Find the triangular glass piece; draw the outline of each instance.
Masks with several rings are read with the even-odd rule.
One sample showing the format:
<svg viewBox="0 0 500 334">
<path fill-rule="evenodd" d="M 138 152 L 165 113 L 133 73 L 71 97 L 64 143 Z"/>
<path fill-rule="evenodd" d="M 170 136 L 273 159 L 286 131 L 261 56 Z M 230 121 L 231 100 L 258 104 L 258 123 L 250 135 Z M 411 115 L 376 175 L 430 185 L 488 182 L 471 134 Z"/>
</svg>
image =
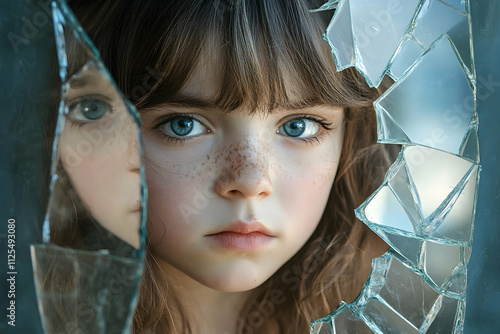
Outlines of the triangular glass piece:
<svg viewBox="0 0 500 334">
<path fill-rule="evenodd" d="M 453 293 L 465 299 L 466 295 L 467 281 L 467 272 L 465 268 L 464 269 L 462 273 L 461 271 L 459 275 L 455 275 L 446 288 L 448 293 Z"/>
<path fill-rule="evenodd" d="M 474 110 L 474 97 L 470 88 L 468 80 L 448 38 L 444 37 L 410 69 L 410 71 L 381 96 L 374 104 L 376 109 L 386 111 L 402 129 L 411 142 L 418 144 L 436 148 L 456 154 L 460 153 L 460 146 L 467 132 Z M 386 138 L 386 142 L 393 142 L 408 143 L 407 138 Z M 463 100 L 461 104 L 456 103 Z M 421 121 L 426 118 L 426 122 Z"/>
<path fill-rule="evenodd" d="M 448 277 L 452 274 L 456 267 L 462 264 L 461 247 L 460 245 L 445 244 L 432 241 L 426 240 L 423 247 L 424 256 L 422 257 L 423 261 L 421 267 L 428 276 L 437 286 L 441 287 Z"/>
<path fill-rule="evenodd" d="M 463 323 L 465 303 L 453 298 L 451 298 L 441 295 L 436 302 L 436 314 L 429 314 L 429 320 L 421 329 L 422 333 L 463 333 Z"/>
<path fill-rule="evenodd" d="M 404 157 L 410 175 L 412 179 L 421 202 L 421 208 L 424 219 L 430 215 L 437 209 L 463 178 L 472 166 L 471 162 L 462 158 L 442 151 L 420 146 L 409 146 L 404 148 Z"/>
<path fill-rule="evenodd" d="M 442 0 L 443 2 L 448 4 L 459 10 L 463 12 L 466 12 L 466 8 L 465 4 L 466 0 Z"/>
<path fill-rule="evenodd" d="M 366 219 L 366 223 L 371 223 L 390 228 L 404 231 L 414 233 L 414 228 L 404 209 L 401 206 L 394 194 L 388 186 L 382 186 L 368 202 L 364 208 L 364 214 Z"/>
<path fill-rule="evenodd" d="M 407 142 L 411 141 L 401 128 L 392 118 L 386 111 L 380 108 L 376 109 L 377 122 L 378 142 L 381 143 L 397 143 L 401 141 L 401 139 Z M 398 140 L 394 140 L 395 137 Z"/>
<path fill-rule="evenodd" d="M 438 39 L 442 35 L 446 33 L 456 25 L 461 23 L 464 19 L 467 20 L 467 15 L 460 13 L 437 0 L 426 0 L 422 6 L 417 18 L 413 35 L 426 49 L 430 47 L 432 43 Z"/>
<path fill-rule="evenodd" d="M 311 332 L 311 334 L 335 334 L 335 332 L 333 332 L 331 324 L 329 322 L 325 322 L 321 321 L 323 322 L 317 322 L 315 323 Z"/>
<path fill-rule="evenodd" d="M 58 49 L 58 54 L 60 70 L 60 75 L 63 82 L 76 73 L 88 62 L 96 58 L 100 58 L 100 54 L 83 30 L 78 28 L 80 24 L 75 17 L 71 14 L 69 9 L 65 8 L 59 1 L 59 5 L 53 5 L 53 15 L 56 41 Z"/>
<path fill-rule="evenodd" d="M 456 199 L 452 204 L 450 202 L 451 208 L 443 220 L 432 234 L 433 237 L 450 239 L 462 242 L 470 243 L 472 240 L 472 223 L 474 220 L 475 207 L 477 192 L 479 171 L 479 167 L 475 166 L 466 181 Z"/>
<path fill-rule="evenodd" d="M 417 273 L 411 270 L 397 261 L 393 260 L 390 269 L 387 274 L 385 283 L 379 293 L 379 298 L 383 299 L 385 303 L 400 314 L 414 326 L 419 329 L 427 316 L 431 311 L 435 301 L 439 295 L 435 290 L 431 288 L 425 280 Z M 413 301 L 410 303 L 406 301 Z"/>
<path fill-rule="evenodd" d="M 478 132 L 478 128 L 476 123 L 473 123 L 470 127 L 468 131 L 467 135 L 461 147 L 460 151 L 460 155 L 464 157 L 472 160 L 479 163 L 480 157 L 479 147 Z"/>
<path fill-rule="evenodd" d="M 388 231 L 381 227 L 370 226 L 374 232 L 382 238 L 392 249 L 398 253 L 416 268 L 418 267 L 419 259 L 423 242 L 423 241 L 413 235 L 413 236 L 397 234 L 392 231 Z"/>
<path fill-rule="evenodd" d="M 398 333 L 419 334 L 418 329 L 402 315 L 382 301 L 378 299 L 372 299 L 367 303 L 363 313 L 365 317 L 376 326 L 381 333 L 394 333 L 394 329 L 397 327 Z"/>
<path fill-rule="evenodd" d="M 399 201 L 401 205 L 405 210 L 410 219 L 417 228 L 417 232 L 422 228 L 421 224 L 422 220 L 419 208 L 418 209 L 419 202 L 416 195 L 413 188 L 412 183 L 408 177 L 406 166 L 403 163 L 400 168 L 393 175 L 388 182 L 389 186 L 396 196 Z"/>
<path fill-rule="evenodd" d="M 355 65 L 355 56 L 352 32 L 352 28 L 350 8 L 350 0 L 346 0 L 341 2 L 336 10 L 333 18 L 326 31 L 325 38 L 329 42 L 338 72 L 344 69 Z"/>
<path fill-rule="evenodd" d="M 463 62 L 466 67 L 471 74 L 474 74 L 475 70 L 472 49 L 472 44 L 470 30 L 469 16 L 465 16 L 462 20 L 456 23 L 447 33 L 450 38 L 458 51 Z"/>
<path fill-rule="evenodd" d="M 407 38 L 402 44 L 399 51 L 395 57 L 390 67 L 390 74 L 393 79 L 397 80 L 403 76 L 406 72 L 421 56 L 425 51 L 416 43 L 411 38 Z"/>
<path fill-rule="evenodd" d="M 350 333 L 355 334 L 369 334 L 373 333 L 367 325 L 362 320 L 355 316 L 353 314 L 349 308 L 345 308 L 345 310 L 334 318 L 333 321 L 334 334 Z"/>
<path fill-rule="evenodd" d="M 395 4 L 389 1 L 357 0 L 351 0 L 350 4 L 357 68 L 362 72 L 370 86 L 378 86 L 387 69 L 389 62 L 402 40 L 419 4 L 419 0 L 406 0 Z"/>
</svg>

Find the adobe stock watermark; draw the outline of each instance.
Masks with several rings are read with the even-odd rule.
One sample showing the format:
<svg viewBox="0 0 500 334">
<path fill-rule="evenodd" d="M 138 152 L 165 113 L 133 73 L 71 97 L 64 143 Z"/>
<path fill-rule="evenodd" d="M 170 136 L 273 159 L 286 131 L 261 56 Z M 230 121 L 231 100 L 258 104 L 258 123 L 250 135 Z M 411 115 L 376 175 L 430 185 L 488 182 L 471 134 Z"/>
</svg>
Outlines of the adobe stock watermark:
<svg viewBox="0 0 500 334">
<path fill-rule="evenodd" d="M 19 32 L 17 33 L 11 31 L 7 33 L 7 37 L 15 53 L 19 52 L 21 47 L 29 45 L 34 38 L 38 35 L 39 31 L 43 28 L 48 24 L 52 25 L 52 19 L 51 4 L 52 0 L 39 0 L 37 3 L 40 9 L 34 12 L 30 17 L 22 16 L 21 19 L 22 24 Z"/>
</svg>

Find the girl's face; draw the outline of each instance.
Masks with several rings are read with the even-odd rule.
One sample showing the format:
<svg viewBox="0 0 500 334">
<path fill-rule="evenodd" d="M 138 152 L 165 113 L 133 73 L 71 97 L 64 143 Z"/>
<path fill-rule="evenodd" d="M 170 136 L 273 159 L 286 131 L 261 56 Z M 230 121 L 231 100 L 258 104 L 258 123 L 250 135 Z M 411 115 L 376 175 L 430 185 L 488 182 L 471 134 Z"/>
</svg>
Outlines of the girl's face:
<svg viewBox="0 0 500 334">
<path fill-rule="evenodd" d="M 172 272 L 181 272 L 210 288 L 223 291 L 244 291 L 257 287 L 270 277 L 302 247 L 314 231 L 323 213 L 338 166 L 343 140 L 343 109 L 329 106 L 315 106 L 298 109 L 279 109 L 264 116 L 259 113 L 250 115 L 244 107 L 225 115 L 205 103 L 216 94 L 219 80 L 213 66 L 201 65 L 180 92 L 186 104 L 164 104 L 143 112 L 143 140 L 149 197 L 148 208 L 148 235 L 152 251 L 163 266 Z M 295 100 L 301 99 L 296 93 Z"/>
</svg>

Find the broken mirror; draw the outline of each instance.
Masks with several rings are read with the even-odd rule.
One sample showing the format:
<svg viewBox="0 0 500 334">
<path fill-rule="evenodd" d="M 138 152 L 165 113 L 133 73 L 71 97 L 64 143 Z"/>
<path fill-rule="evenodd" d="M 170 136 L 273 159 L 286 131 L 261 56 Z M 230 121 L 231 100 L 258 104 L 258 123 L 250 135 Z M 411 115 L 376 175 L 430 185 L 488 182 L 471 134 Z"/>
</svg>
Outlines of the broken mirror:
<svg viewBox="0 0 500 334">
<path fill-rule="evenodd" d="M 464 322 L 466 269 L 470 255 L 479 169 L 478 125 L 475 107 L 475 73 L 470 32 L 470 9 L 468 1 L 456 0 L 370 0 L 330 0 L 317 11 L 335 9 L 335 14 L 325 36 L 331 46 L 338 69 L 354 66 L 364 75 L 370 85 L 377 86 L 386 74 L 396 82 L 376 103 L 380 142 L 402 144 L 403 150 L 381 186 L 355 213 L 390 246 L 389 252 L 373 261 L 371 275 L 357 299 L 349 304 L 343 303 L 330 314 L 310 324 L 314 333 L 449 333 L 462 331 Z M 63 1 L 55 1 L 53 11 L 62 83 L 59 111 L 53 110 L 58 125 L 54 132 L 52 192 L 43 230 L 44 243 L 31 247 L 39 305 L 45 331 L 52 332 L 112 333 L 128 328 L 136 301 L 137 288 L 142 268 L 145 189 L 142 179 L 141 152 L 137 126 L 140 122 L 135 109 L 124 99 L 100 59 L 99 54 Z"/>
<path fill-rule="evenodd" d="M 129 326 L 135 305 L 137 290 L 142 271 L 142 259 L 144 243 L 141 225 L 144 218 L 145 188 L 143 184 L 139 130 L 140 123 L 136 109 L 123 97 L 101 60 L 99 54 L 63 0 L 52 3 L 52 8 L 59 66 L 59 74 L 62 82 L 59 110 L 54 110 L 54 118 L 57 118 L 53 146 L 51 193 L 43 229 L 43 244 L 33 245 L 31 249 L 38 301 L 44 329 L 48 333 L 118 333 Z"/>
<path fill-rule="evenodd" d="M 341 0 L 337 2 L 330 1 L 317 10 L 325 10 L 336 7 L 334 16 L 324 36 L 330 44 L 338 71 L 353 66 L 363 75 L 370 86 L 378 86 L 386 74 L 396 82 L 373 104 L 377 113 L 378 143 L 402 144 L 402 150 L 398 158 L 387 173 L 383 183 L 356 211 L 356 216 L 385 241 L 390 247 L 388 252 L 372 261 L 372 271 L 359 296 L 350 304 L 344 302 L 330 314 L 311 323 L 311 333 L 462 333 L 464 329 L 467 267 L 471 252 L 473 227 L 479 178 L 478 120 L 475 97 L 476 83 L 471 31 L 470 5 L 468 0 L 452 1 L 430 0 Z"/>
</svg>

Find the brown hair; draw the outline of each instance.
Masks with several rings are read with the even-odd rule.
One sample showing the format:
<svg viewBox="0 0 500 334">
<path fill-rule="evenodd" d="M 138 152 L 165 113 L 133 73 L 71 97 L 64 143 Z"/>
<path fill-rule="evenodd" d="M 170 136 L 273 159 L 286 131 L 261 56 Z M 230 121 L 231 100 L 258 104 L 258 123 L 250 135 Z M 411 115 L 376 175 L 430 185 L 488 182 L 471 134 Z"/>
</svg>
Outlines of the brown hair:
<svg viewBox="0 0 500 334">
<path fill-rule="evenodd" d="M 305 333 L 310 321 L 325 315 L 336 307 L 341 300 L 350 301 L 356 297 L 368 275 L 371 259 L 385 251 L 387 246 L 354 217 L 354 210 L 379 185 L 392 157 L 384 146 L 376 145 L 376 121 L 372 103 L 380 94 L 379 90 L 369 88 L 359 73 L 352 69 L 336 72 L 329 47 L 320 37 L 332 13 L 309 13 L 308 8 L 317 8 L 324 0 L 292 0 L 282 1 L 262 0 L 120 1 L 70 1 L 70 5 L 99 50 L 104 61 L 123 93 L 140 109 L 179 99 L 178 93 L 193 72 L 202 57 L 222 57 L 223 80 L 213 104 L 228 112 L 242 106 L 254 110 L 273 111 L 276 107 L 292 103 L 287 87 L 297 87 L 304 99 L 302 103 L 341 106 L 345 108 L 345 135 L 340 164 L 325 211 L 315 232 L 302 249 L 252 295 L 240 315 L 237 328 L 240 333 Z M 185 315 L 181 323 L 174 323 L 168 306 L 174 306 L 183 314 L 175 295 L 168 286 L 168 280 L 148 250 L 138 303 L 133 324 L 135 332 L 186 333 L 193 331 Z M 285 302 L 273 306 L 272 315 L 258 320 L 254 319 L 257 310 L 268 306 L 278 291 Z"/>
</svg>

